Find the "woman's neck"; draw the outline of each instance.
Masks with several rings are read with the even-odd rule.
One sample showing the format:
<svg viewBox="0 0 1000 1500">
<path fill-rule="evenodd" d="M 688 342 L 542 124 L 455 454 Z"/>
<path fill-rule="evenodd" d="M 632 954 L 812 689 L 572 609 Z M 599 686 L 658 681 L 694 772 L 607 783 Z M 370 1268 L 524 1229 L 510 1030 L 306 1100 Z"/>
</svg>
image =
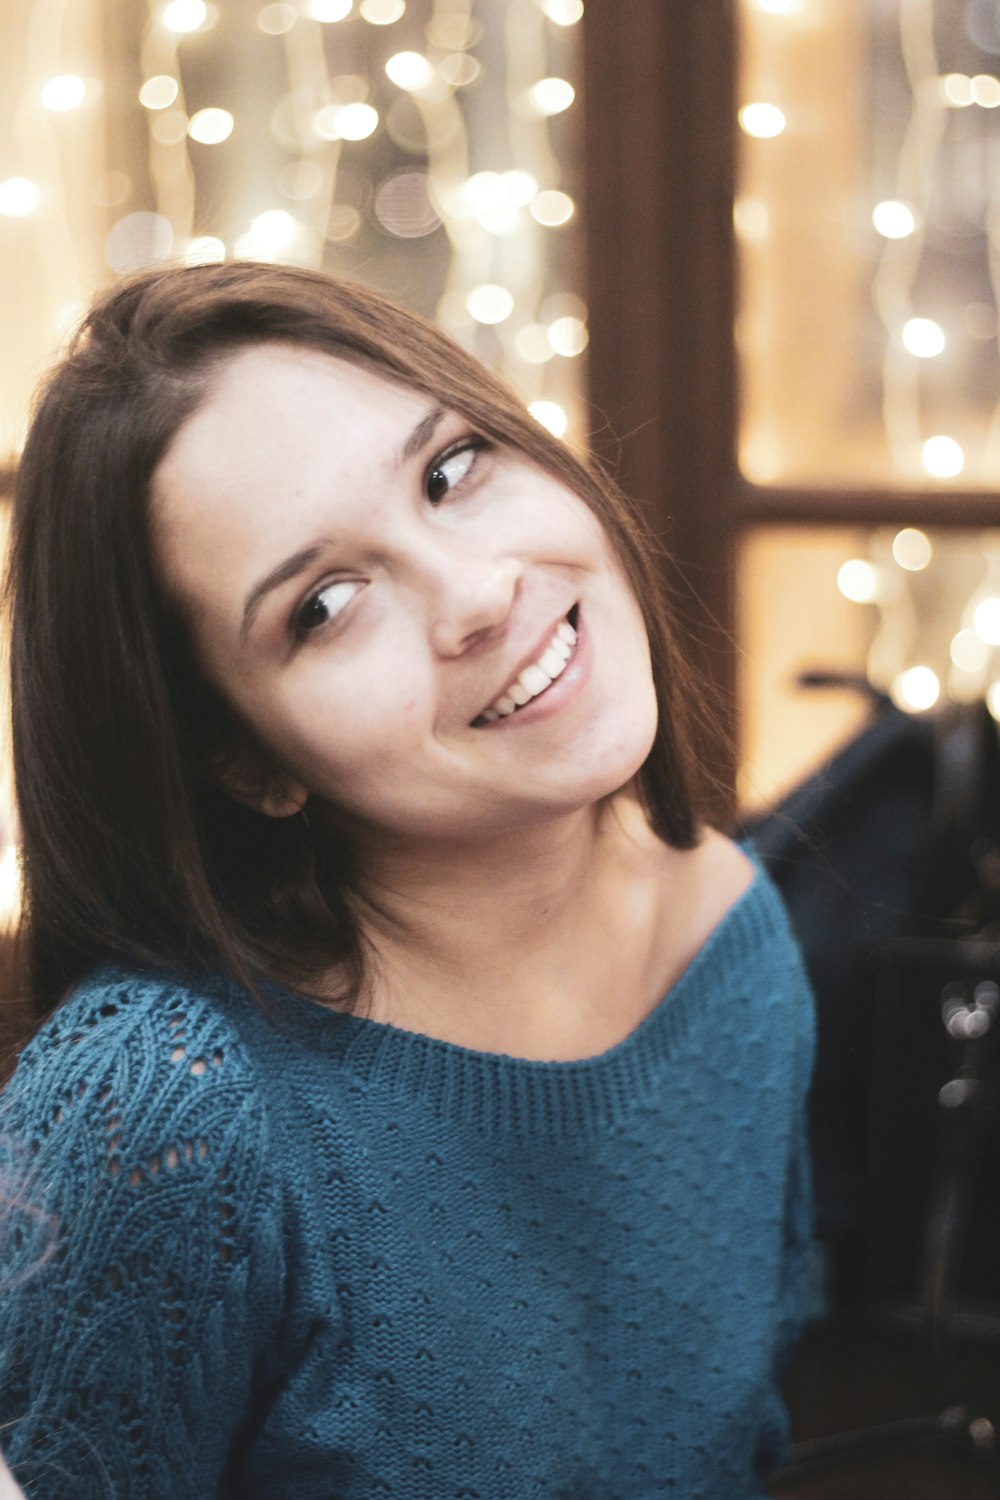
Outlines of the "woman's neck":
<svg viewBox="0 0 1000 1500">
<path fill-rule="evenodd" d="M 662 920 L 664 873 L 672 854 L 650 830 L 644 815 L 629 795 L 538 828 L 463 847 L 381 848 L 366 861 L 359 902 L 360 925 L 373 959 L 366 1011 L 372 1018 L 476 1048 L 550 1057 L 588 1055 L 620 1039 L 651 1003 L 646 975 Z"/>
</svg>

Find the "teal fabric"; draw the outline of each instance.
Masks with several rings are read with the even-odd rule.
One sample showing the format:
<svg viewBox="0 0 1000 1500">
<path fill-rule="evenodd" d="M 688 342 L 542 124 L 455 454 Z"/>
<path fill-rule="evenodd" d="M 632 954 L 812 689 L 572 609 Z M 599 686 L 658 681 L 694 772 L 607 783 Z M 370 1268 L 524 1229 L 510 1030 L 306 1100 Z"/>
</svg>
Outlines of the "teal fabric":
<svg viewBox="0 0 1000 1500">
<path fill-rule="evenodd" d="M 617 1048 L 585 1062 L 543 1063 L 474 1052 L 331 1010 L 276 989 L 265 1014 L 233 986 L 104 970 L 71 997 L 25 1051 L 6 1098 L 3 1134 L 7 1181 L 18 1186 L 2 1232 L 0 1419 L 9 1460 L 31 1496 L 99 1500 L 250 1500 L 521 1500 L 530 1496 L 606 1500 L 668 1495 L 750 1500 L 783 1448 L 786 1422 L 774 1379 L 796 1336 L 811 1215 L 803 1109 L 813 1049 L 812 1003 L 777 895 L 761 873 L 656 1010 Z"/>
</svg>

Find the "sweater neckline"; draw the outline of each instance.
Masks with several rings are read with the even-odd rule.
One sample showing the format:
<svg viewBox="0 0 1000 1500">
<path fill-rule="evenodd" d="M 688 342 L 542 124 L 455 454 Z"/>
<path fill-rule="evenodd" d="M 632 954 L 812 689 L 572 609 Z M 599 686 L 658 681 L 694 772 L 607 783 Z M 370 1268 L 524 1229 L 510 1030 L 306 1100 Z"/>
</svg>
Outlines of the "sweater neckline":
<svg viewBox="0 0 1000 1500">
<path fill-rule="evenodd" d="M 735 1024 L 731 1004 L 745 992 L 750 975 L 759 986 L 761 975 L 753 960 L 779 938 L 787 938 L 787 925 L 780 899 L 758 864 L 750 884 L 722 916 L 692 960 L 643 1019 L 621 1041 L 600 1053 L 578 1059 L 549 1061 L 475 1049 L 359 1015 L 344 1014 L 276 985 L 268 988 L 276 1003 L 275 1024 L 282 1030 L 290 1029 L 313 1048 L 339 1053 L 362 1088 L 420 1094 L 453 1117 L 469 1119 L 490 1131 L 554 1135 L 606 1126 L 632 1108 L 636 1098 L 645 1095 L 685 1044 L 693 1025 L 704 1017 L 720 1026 Z"/>
</svg>

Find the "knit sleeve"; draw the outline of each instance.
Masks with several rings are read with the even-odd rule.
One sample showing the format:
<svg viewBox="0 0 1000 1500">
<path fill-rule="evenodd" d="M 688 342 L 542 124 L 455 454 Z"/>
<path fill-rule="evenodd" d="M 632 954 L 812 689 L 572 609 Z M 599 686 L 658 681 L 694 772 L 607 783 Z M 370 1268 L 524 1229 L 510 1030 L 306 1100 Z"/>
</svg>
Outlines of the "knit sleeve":
<svg viewBox="0 0 1000 1500">
<path fill-rule="evenodd" d="M 221 1491 L 226 1467 L 257 1388 L 268 1380 L 283 1282 L 279 1199 L 265 1172 L 267 1127 L 240 1044 L 217 1011 L 186 990 L 132 978 L 92 987 L 69 1000 L 27 1049 L 7 1091 L 0 1125 L 6 1205 L 0 1242 L 0 1422 L 7 1459 L 28 1496 L 82 1500 L 205 1500 Z"/>
</svg>

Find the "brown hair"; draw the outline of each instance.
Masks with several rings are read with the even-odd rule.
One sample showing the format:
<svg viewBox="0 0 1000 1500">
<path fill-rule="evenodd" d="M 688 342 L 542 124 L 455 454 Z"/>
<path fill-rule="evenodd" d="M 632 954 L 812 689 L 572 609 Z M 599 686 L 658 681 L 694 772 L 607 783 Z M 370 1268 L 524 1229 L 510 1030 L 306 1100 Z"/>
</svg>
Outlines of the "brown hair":
<svg viewBox="0 0 1000 1500">
<path fill-rule="evenodd" d="M 458 411 L 487 438 L 521 452 L 578 494 L 597 513 L 621 558 L 648 628 L 660 714 L 658 737 L 639 775 L 639 787 L 654 828 L 670 843 L 687 848 L 695 839 L 691 754 L 686 730 L 688 690 L 645 534 L 606 475 L 548 434 L 504 385 L 432 325 L 372 289 L 297 268 L 243 263 L 149 271 L 120 284 L 97 302 L 39 398 L 17 478 L 10 569 L 12 704 L 15 777 L 23 841 L 24 936 L 35 1018 L 42 1018 L 89 968 L 107 959 L 186 972 L 221 969 L 250 984 L 269 974 L 307 986 L 336 965 L 345 976 L 343 1004 L 356 998 L 363 960 L 349 901 L 350 871 L 344 851 L 300 817 L 270 819 L 230 800 L 203 773 L 209 757 L 219 754 L 232 725 L 195 665 L 185 622 L 165 597 L 152 568 L 148 508 L 152 474 L 181 426 L 200 403 L 218 361 L 241 347 L 270 340 L 290 341 L 359 363 Z"/>
</svg>

